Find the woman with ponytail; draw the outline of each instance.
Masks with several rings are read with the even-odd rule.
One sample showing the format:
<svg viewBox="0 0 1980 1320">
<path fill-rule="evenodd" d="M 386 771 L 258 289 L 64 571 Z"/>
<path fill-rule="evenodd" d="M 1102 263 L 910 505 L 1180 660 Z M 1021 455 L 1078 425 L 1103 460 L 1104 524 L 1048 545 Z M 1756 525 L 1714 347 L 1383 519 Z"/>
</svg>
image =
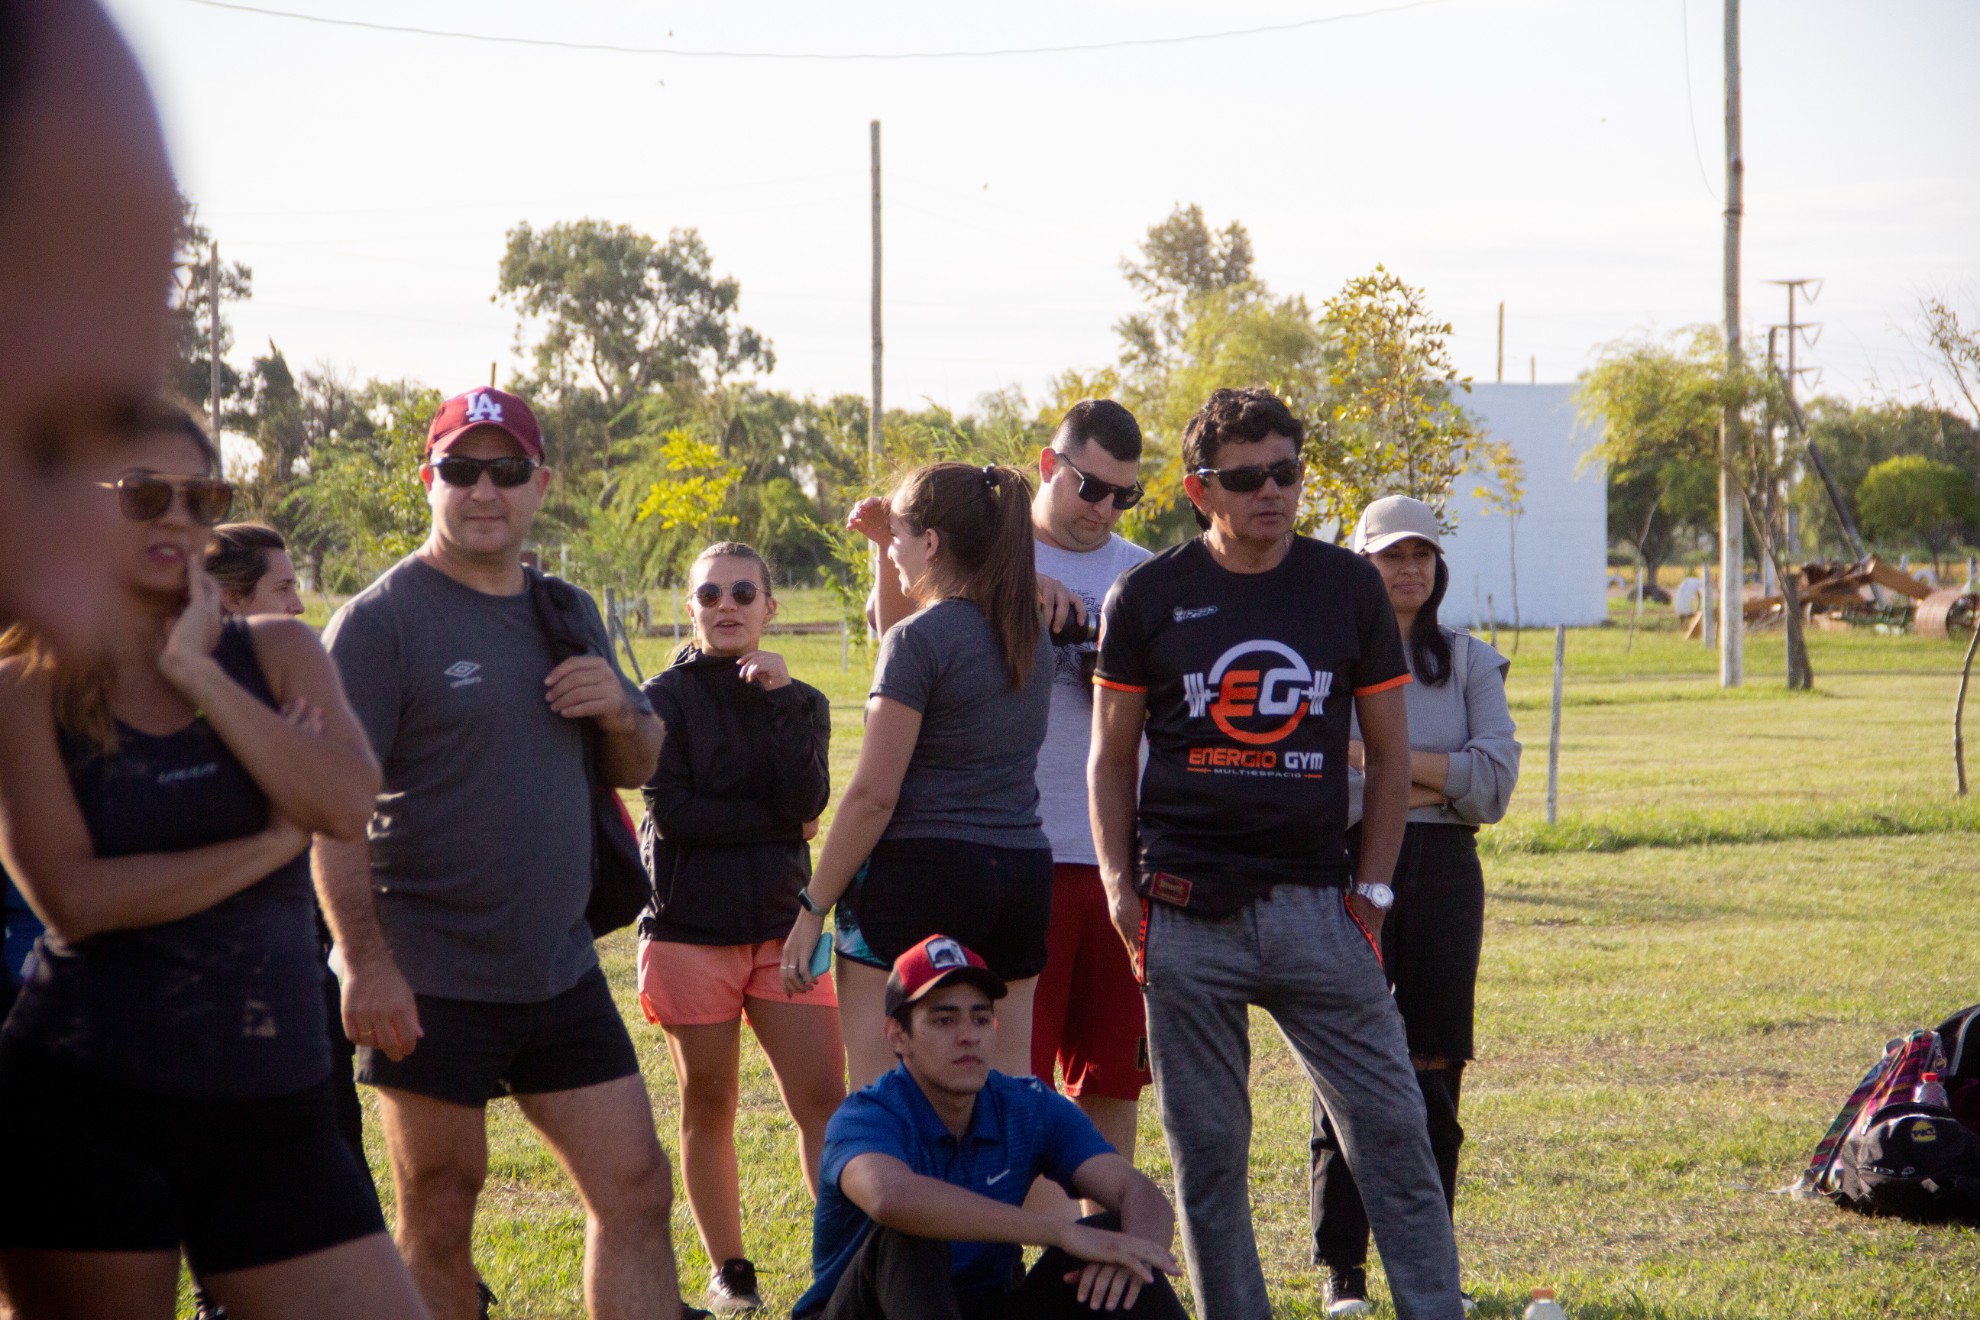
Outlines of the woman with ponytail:
<svg viewBox="0 0 1980 1320">
<path fill-rule="evenodd" d="M 825 911 L 835 904 L 841 1017 L 854 1091 L 871 1083 L 896 1062 L 883 1033 L 885 986 L 894 959 L 931 934 L 944 933 L 981 954 L 1011 991 L 1001 1006 L 991 1066 L 1014 1077 L 1029 1074 L 1031 996 L 1046 959 L 1053 859 L 1038 816 L 1035 762 L 1045 735 L 1052 677 L 1051 644 L 1040 622 L 1026 477 L 1016 468 L 944 462 L 910 471 L 888 500 L 863 500 L 848 523 L 884 547 L 892 569 L 878 585 L 878 623 L 883 631 L 857 769 L 839 807 L 784 952 L 782 974 L 792 994 L 808 989 Z"/>
</svg>

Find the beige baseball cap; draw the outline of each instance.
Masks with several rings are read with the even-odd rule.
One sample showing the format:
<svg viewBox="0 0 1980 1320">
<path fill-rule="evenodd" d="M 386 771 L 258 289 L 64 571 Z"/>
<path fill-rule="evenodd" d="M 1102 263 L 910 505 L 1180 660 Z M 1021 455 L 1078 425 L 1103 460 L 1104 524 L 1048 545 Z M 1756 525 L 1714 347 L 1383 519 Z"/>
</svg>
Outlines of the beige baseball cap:
<svg viewBox="0 0 1980 1320">
<path fill-rule="evenodd" d="M 1407 496 L 1395 495 L 1376 500 L 1367 506 L 1357 523 L 1350 540 L 1349 548 L 1357 554 L 1373 555 L 1401 541 L 1412 538 L 1424 540 L 1441 552 L 1438 517 L 1432 507 L 1422 501 Z"/>
</svg>

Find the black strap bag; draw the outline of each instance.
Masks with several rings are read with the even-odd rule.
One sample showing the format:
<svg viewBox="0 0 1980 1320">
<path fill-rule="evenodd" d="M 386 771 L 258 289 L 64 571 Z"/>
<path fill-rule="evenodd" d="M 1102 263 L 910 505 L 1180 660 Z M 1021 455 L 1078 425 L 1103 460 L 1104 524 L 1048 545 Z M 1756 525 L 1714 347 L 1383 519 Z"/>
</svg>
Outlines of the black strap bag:
<svg viewBox="0 0 1980 1320">
<path fill-rule="evenodd" d="M 616 790 L 600 781 L 600 734 L 593 720 L 582 721 L 587 776 L 591 790 L 593 825 L 592 884 L 585 916 L 595 939 L 632 925 L 653 900 L 652 883 L 642 860 L 632 820 Z M 588 613 L 580 589 L 555 577 L 526 569 L 532 605 L 556 665 L 576 655 L 599 654 L 582 623 Z"/>
<path fill-rule="evenodd" d="M 1943 1107 L 1917 1102 L 1903 1102 L 1884 1106 L 1865 1129 L 1844 1141 L 1839 1162 L 1838 1199 L 1863 1212 L 1921 1222 L 1955 1219 L 1980 1222 L 1980 1139 Z"/>
</svg>

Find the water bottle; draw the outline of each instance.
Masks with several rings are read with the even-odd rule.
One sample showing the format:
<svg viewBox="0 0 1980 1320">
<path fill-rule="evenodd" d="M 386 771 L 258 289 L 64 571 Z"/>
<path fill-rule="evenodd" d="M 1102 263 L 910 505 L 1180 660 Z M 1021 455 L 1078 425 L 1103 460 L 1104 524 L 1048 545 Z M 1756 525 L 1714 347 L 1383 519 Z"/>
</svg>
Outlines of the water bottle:
<svg viewBox="0 0 1980 1320">
<path fill-rule="evenodd" d="M 1937 1072 L 1924 1072 L 1921 1077 L 1920 1084 L 1915 1088 L 1912 1098 L 1914 1102 L 1933 1105 L 1942 1108 L 1949 1108 L 1949 1097 Z"/>
<path fill-rule="evenodd" d="M 1555 1300 L 1555 1291 L 1551 1288 L 1535 1288 L 1531 1294 L 1532 1300 L 1524 1314 L 1525 1320 L 1567 1320 L 1567 1314 Z"/>
</svg>

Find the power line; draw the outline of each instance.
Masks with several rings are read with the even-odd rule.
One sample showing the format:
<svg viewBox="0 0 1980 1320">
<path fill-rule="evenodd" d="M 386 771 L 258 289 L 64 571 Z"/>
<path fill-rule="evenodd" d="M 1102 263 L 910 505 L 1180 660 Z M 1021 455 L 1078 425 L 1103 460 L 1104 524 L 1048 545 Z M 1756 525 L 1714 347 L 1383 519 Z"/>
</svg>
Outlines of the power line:
<svg viewBox="0 0 1980 1320">
<path fill-rule="evenodd" d="M 1688 15 L 1688 0 L 1678 0 L 1681 15 L 1682 47 L 1685 84 L 1685 100 L 1695 160 L 1701 183 L 1710 196 L 1716 201 L 1723 201 L 1712 187 L 1704 165 L 1695 116 L 1695 107 L 1689 58 Z"/>
<path fill-rule="evenodd" d="M 401 25 L 260 7 L 223 0 L 188 0 L 195 4 L 238 13 L 365 30 L 509 45 L 685 59 L 840 62 L 980 59 L 1087 53 L 1124 49 L 1167 46 L 1277 34 L 1447 4 L 1454 0 L 1411 0 L 1393 5 L 1248 28 L 1161 37 L 1125 38 L 1098 42 L 1050 46 L 911 52 L 797 52 L 718 50 L 582 42 Z"/>
</svg>

